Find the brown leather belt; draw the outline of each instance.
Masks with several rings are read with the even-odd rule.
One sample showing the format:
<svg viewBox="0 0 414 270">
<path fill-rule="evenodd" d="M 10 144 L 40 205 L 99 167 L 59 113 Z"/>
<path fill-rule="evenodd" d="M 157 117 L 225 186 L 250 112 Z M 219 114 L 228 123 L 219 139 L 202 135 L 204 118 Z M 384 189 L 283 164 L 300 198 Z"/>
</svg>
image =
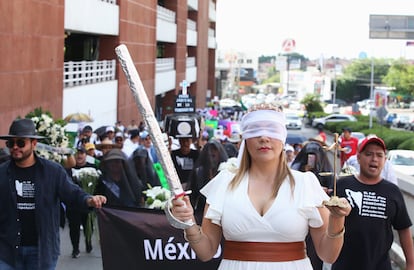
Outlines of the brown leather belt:
<svg viewBox="0 0 414 270">
<path fill-rule="evenodd" d="M 227 241 L 227 239 L 224 243 L 223 259 L 246 261 L 271 262 L 278 262 L 298 260 L 306 258 L 305 241 L 299 242 L 247 242 Z"/>
</svg>

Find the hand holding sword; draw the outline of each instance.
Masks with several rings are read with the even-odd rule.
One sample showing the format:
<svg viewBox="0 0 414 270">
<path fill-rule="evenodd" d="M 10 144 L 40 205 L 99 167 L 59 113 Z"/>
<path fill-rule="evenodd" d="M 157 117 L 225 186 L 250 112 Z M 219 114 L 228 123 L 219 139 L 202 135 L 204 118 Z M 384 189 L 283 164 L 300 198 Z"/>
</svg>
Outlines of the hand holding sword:
<svg viewBox="0 0 414 270">
<path fill-rule="evenodd" d="M 122 44 L 115 48 L 116 53 L 119 61 L 127 80 L 128 84 L 133 95 L 138 108 L 146 124 L 149 129 L 149 133 L 154 144 L 158 158 L 163 169 L 171 191 L 173 195 L 171 200 L 181 198 L 190 193 L 184 191 L 167 147 L 164 143 L 161 130 L 153 112 L 152 108 L 147 96 L 141 80 L 126 46 Z M 171 225 L 177 228 L 182 229 L 188 228 L 194 225 L 192 218 L 184 222 L 183 222 L 175 218 L 170 211 L 171 201 L 165 206 L 165 211 L 167 218 Z"/>
</svg>

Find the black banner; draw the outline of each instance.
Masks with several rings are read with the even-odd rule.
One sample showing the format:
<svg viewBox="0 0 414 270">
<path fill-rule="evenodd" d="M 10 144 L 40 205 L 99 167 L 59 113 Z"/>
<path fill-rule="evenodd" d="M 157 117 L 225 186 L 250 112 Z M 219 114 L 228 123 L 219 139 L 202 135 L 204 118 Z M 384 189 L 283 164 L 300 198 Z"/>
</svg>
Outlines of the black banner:
<svg viewBox="0 0 414 270">
<path fill-rule="evenodd" d="M 162 210 L 147 209 L 115 208 L 105 207 L 97 211 L 103 266 L 103 270 L 134 269 L 150 269 L 154 270 L 177 269 L 184 270 L 188 269 L 207 270 L 217 269 L 221 259 L 222 252 L 220 247 L 213 259 L 208 262 L 203 262 L 197 259 L 196 255 L 189 245 L 184 239 L 182 230 L 176 229 L 169 224 Z"/>
</svg>

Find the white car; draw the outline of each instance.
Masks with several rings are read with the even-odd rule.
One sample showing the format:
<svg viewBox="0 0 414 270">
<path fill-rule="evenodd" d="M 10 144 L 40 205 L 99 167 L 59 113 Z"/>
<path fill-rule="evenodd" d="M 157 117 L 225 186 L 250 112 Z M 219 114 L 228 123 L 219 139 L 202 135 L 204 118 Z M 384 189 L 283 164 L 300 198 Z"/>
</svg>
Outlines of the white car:
<svg viewBox="0 0 414 270">
<path fill-rule="evenodd" d="M 406 114 L 397 114 L 397 115 L 392 121 L 391 127 L 401 128 L 405 128 L 407 124 L 409 124 L 412 120 L 410 115 Z"/>
<path fill-rule="evenodd" d="M 353 115 L 341 114 L 332 114 L 324 117 L 318 118 L 313 119 L 312 123 L 312 127 L 319 128 L 319 127 L 323 127 L 326 123 L 333 122 L 352 121 L 357 121 L 357 120 Z"/>
<path fill-rule="evenodd" d="M 324 112 L 327 113 L 339 113 L 340 111 L 339 105 L 337 104 L 327 104 L 324 109 Z"/>
<path fill-rule="evenodd" d="M 396 149 L 398 150 L 389 150 L 387 154 L 387 158 L 389 161 L 393 166 L 394 170 L 402 174 L 409 175 L 414 175 L 414 151 L 412 150 L 402 150 Z"/>
<path fill-rule="evenodd" d="M 285 115 L 286 119 L 286 128 L 289 129 L 301 129 L 302 127 L 302 119 L 296 114 L 292 113 L 288 113 Z"/>
</svg>

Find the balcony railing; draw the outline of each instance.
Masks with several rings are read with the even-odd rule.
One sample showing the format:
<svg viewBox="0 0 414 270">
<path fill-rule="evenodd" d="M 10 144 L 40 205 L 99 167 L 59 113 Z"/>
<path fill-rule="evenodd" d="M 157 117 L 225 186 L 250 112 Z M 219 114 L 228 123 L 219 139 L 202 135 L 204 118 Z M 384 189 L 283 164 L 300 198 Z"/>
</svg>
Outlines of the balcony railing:
<svg viewBox="0 0 414 270">
<path fill-rule="evenodd" d="M 174 58 L 157 58 L 156 61 L 156 72 L 162 72 L 174 70 Z"/>
<path fill-rule="evenodd" d="M 186 62 L 186 66 L 187 68 L 191 67 L 195 67 L 196 66 L 195 57 L 187 57 Z"/>
<path fill-rule="evenodd" d="M 192 20 L 188 19 L 187 20 L 187 30 L 192 30 L 196 31 L 196 22 Z"/>
<path fill-rule="evenodd" d="M 105 2 L 116 5 L 116 0 L 101 0 L 99 1 Z"/>
<path fill-rule="evenodd" d="M 176 21 L 176 13 L 173 11 L 158 5 L 157 8 L 157 18 L 164 20 L 168 22 L 175 23 Z"/>
<path fill-rule="evenodd" d="M 115 79 L 116 60 L 104 60 L 100 61 L 86 61 L 72 62 L 72 61 L 64 63 L 64 87 L 70 87 L 91 84 L 107 81 L 110 81 Z"/>
</svg>

